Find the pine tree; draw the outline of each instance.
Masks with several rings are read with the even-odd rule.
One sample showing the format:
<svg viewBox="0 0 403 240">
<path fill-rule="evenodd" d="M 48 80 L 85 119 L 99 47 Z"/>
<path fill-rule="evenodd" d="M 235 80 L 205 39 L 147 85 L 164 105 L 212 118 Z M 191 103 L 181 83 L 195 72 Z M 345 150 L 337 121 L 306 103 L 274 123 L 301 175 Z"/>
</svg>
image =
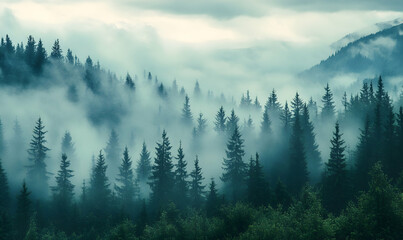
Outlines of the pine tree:
<svg viewBox="0 0 403 240">
<path fill-rule="evenodd" d="M 397 119 L 396 138 L 396 147 L 397 151 L 396 152 L 396 156 L 399 157 L 403 156 L 403 108 L 402 105 L 399 109 L 399 113 L 397 115 Z M 397 165 L 396 163 L 395 169 L 396 167 L 396 171 L 401 172 L 403 171 L 403 161 L 399 161 Z"/>
<path fill-rule="evenodd" d="M 33 37 L 30 35 L 28 38 L 27 43 L 25 49 L 24 56 L 25 54 L 25 60 L 28 66 L 33 67 L 34 67 L 35 62 L 36 48 L 36 43 Z"/>
<path fill-rule="evenodd" d="M 113 178 L 118 174 L 119 162 L 119 157 L 121 150 L 119 146 L 120 145 L 119 140 L 119 138 L 117 132 L 113 129 L 112 129 L 110 134 L 109 139 L 105 148 L 105 156 L 107 163 L 108 161 L 109 169 L 108 176 L 109 178 Z"/>
<path fill-rule="evenodd" d="M 294 120 L 296 117 L 296 115 L 301 115 L 303 108 L 303 102 L 299 95 L 299 93 L 297 92 L 291 103 L 292 112 L 292 116 Z"/>
<path fill-rule="evenodd" d="M 72 212 L 74 191 L 74 185 L 72 184 L 70 179 L 73 177 L 73 170 L 69 169 L 70 165 L 70 161 L 68 159 L 66 154 L 62 154 L 62 159 L 60 165 L 60 169 L 56 177 L 56 186 L 52 187 L 53 197 L 53 201 L 54 213 L 55 215 L 53 220 L 56 225 L 60 228 L 65 229 L 69 226 L 71 213 Z"/>
<path fill-rule="evenodd" d="M 71 205 L 72 203 L 73 198 L 74 194 L 74 185 L 72 184 L 70 179 L 75 175 L 72 174 L 73 170 L 69 169 L 70 165 L 70 162 L 66 154 L 62 154 L 62 159 L 60 165 L 60 169 L 56 177 L 56 186 L 52 188 L 55 200 L 60 204 L 60 206 L 65 208 Z"/>
<path fill-rule="evenodd" d="M 3 132 L 3 125 L 1 119 L 0 120 L 0 158 L 4 158 L 5 157 L 6 149 L 6 145 Z"/>
<path fill-rule="evenodd" d="M 206 202 L 206 213 L 208 217 L 210 217 L 214 216 L 218 213 L 219 207 L 219 199 L 218 192 L 216 188 L 216 184 L 214 180 L 214 178 L 212 178 L 209 187 L 209 191 Z"/>
<path fill-rule="evenodd" d="M 347 93 L 345 92 L 344 92 L 342 100 L 342 104 L 344 109 L 344 113 L 346 113 L 348 108 L 349 104 L 347 97 Z"/>
<path fill-rule="evenodd" d="M 50 149 L 45 146 L 46 142 L 45 135 L 48 131 L 44 131 L 45 126 L 44 126 L 40 117 L 37 121 L 33 131 L 33 135 L 30 144 L 30 148 L 28 149 L 29 159 L 32 164 L 28 168 L 27 176 L 30 183 L 35 183 L 32 188 L 34 197 L 43 197 L 48 195 L 48 179 L 47 175 L 45 159 L 47 158 L 47 153 Z"/>
<path fill-rule="evenodd" d="M 72 65 L 74 64 L 74 59 L 72 51 L 69 49 L 67 51 L 66 58 L 67 62 Z"/>
<path fill-rule="evenodd" d="M 282 111 L 282 109 L 281 105 L 278 101 L 278 98 L 276 93 L 274 89 L 273 89 L 269 97 L 267 103 L 266 101 L 265 107 L 269 112 L 272 117 L 273 115 L 273 119 L 276 119 L 281 116 L 280 115 Z"/>
<path fill-rule="evenodd" d="M 150 154 L 147 149 L 145 142 L 143 142 L 142 149 L 140 154 L 140 158 L 137 165 L 136 169 L 137 179 L 138 182 L 143 183 L 147 182 L 149 178 L 151 171 L 151 161 Z"/>
<path fill-rule="evenodd" d="M 194 89 L 194 96 L 196 97 L 200 97 L 201 95 L 201 91 L 200 86 L 198 81 L 196 80 L 195 86 Z"/>
<path fill-rule="evenodd" d="M 88 196 L 91 203 L 91 207 L 94 214 L 98 215 L 104 215 L 106 214 L 111 192 L 109 188 L 109 182 L 108 178 L 106 174 L 107 166 L 104 155 L 103 155 L 101 150 L 96 161 L 96 163 L 91 174 L 90 185 Z"/>
<path fill-rule="evenodd" d="M 297 113 L 295 116 L 292 134 L 290 140 L 289 159 L 289 163 L 288 180 L 289 188 L 292 194 L 298 194 L 301 190 L 303 186 L 307 183 L 308 179 L 308 175 L 306 159 L 306 154 L 304 149 L 304 145 L 302 141 L 303 135 L 300 122 L 300 117 Z"/>
<path fill-rule="evenodd" d="M 276 208 L 279 205 L 281 205 L 286 208 L 288 208 L 290 205 L 292 201 L 292 199 L 284 184 L 279 180 L 276 185 L 274 192 L 274 199 L 273 204 Z"/>
<path fill-rule="evenodd" d="M 304 148 L 306 153 L 307 165 L 308 172 L 310 173 L 311 178 L 310 178 L 313 183 L 315 183 L 319 180 L 321 172 L 321 160 L 320 153 L 318 149 L 318 146 L 315 139 L 314 126 L 310 120 L 310 116 L 307 105 L 304 104 L 302 113 L 301 122 L 303 133 L 303 138 Z"/>
<path fill-rule="evenodd" d="M 35 214 L 31 217 L 29 225 L 28 230 L 24 238 L 24 240 L 40 240 L 41 238 L 37 225 L 36 215 Z"/>
<path fill-rule="evenodd" d="M 333 98 L 333 94 L 330 89 L 329 84 L 327 84 L 325 88 L 325 93 L 322 98 L 323 107 L 322 109 L 321 116 L 323 120 L 330 120 L 334 119 L 335 115 L 335 108 Z"/>
<path fill-rule="evenodd" d="M 62 60 L 63 59 L 62 50 L 59 43 L 59 39 L 57 39 L 54 43 L 52 47 L 52 51 L 50 55 L 53 60 L 58 61 Z"/>
<path fill-rule="evenodd" d="M 378 102 L 376 103 L 382 104 L 384 100 L 386 93 L 384 87 L 383 81 L 381 76 L 379 76 L 377 88 L 377 90 L 375 94 L 375 100 Z"/>
<path fill-rule="evenodd" d="M 70 160 L 68 161 L 71 162 L 72 158 L 74 161 L 76 156 L 75 154 L 75 150 L 74 143 L 73 143 L 71 135 L 69 131 L 66 131 L 62 139 L 61 148 L 61 152 L 67 155 Z"/>
<path fill-rule="evenodd" d="M 8 212 L 8 209 L 10 201 L 9 202 L 10 198 L 9 187 L 6 173 L 2 165 L 2 159 L 0 159 L 0 214 L 3 213 Z"/>
<path fill-rule="evenodd" d="M 5 52 L 9 55 L 10 55 L 14 54 L 15 50 L 15 49 L 11 40 L 9 37 L 9 35 L 6 35 L 5 46 Z"/>
<path fill-rule="evenodd" d="M 40 39 L 37 46 L 35 59 L 34 70 L 37 73 L 41 73 L 43 69 L 43 65 L 46 63 L 47 59 L 47 54 L 42 42 L 41 39 Z"/>
<path fill-rule="evenodd" d="M 367 115 L 364 128 L 362 129 L 360 134 L 359 141 L 356 152 L 354 179 L 355 185 L 356 190 L 366 190 L 368 186 L 369 178 L 368 174 L 374 163 L 374 159 L 372 155 L 372 138 L 371 125 L 370 120 L 368 115 Z"/>
<path fill-rule="evenodd" d="M 125 210 L 129 210 L 133 203 L 133 200 L 138 197 L 139 191 L 136 187 L 132 167 L 132 161 L 129 155 L 128 149 L 129 148 L 125 147 L 121 164 L 119 168 L 119 173 L 116 179 L 118 185 L 115 185 L 115 189 L 118 197 L 122 205 Z"/>
<path fill-rule="evenodd" d="M 215 120 L 214 125 L 215 125 L 214 129 L 218 134 L 225 132 L 226 128 L 226 117 L 225 112 L 223 106 L 221 106 L 215 117 Z"/>
<path fill-rule="evenodd" d="M 12 224 L 10 215 L 6 213 L 3 210 L 3 213 L 0 209 L 0 240 L 5 240 L 14 239 L 13 236 L 13 226 Z"/>
<path fill-rule="evenodd" d="M 203 119 L 203 115 L 204 114 L 200 113 L 198 118 L 197 121 L 197 132 L 198 136 L 203 136 L 205 134 L 207 126 L 207 121 L 204 117 Z"/>
<path fill-rule="evenodd" d="M 189 194 L 190 192 L 190 197 L 193 207 L 198 208 L 203 204 L 204 198 L 204 190 L 205 186 L 202 183 L 204 179 L 202 175 L 202 170 L 199 165 L 199 162 L 197 154 L 196 157 L 194 165 L 194 170 L 190 173 L 191 179 L 190 187 Z"/>
<path fill-rule="evenodd" d="M 16 221 L 17 237 L 17 239 L 23 239 L 28 229 L 30 216 L 31 216 L 31 201 L 29 197 L 30 193 L 27 188 L 25 181 L 24 181 L 22 185 L 22 188 L 19 195 L 17 197 Z"/>
<path fill-rule="evenodd" d="M 238 125 L 239 119 L 236 115 L 234 109 L 232 109 L 230 117 L 227 119 L 227 123 L 226 127 L 227 129 L 227 133 L 230 135 L 228 136 L 232 136 L 235 130 L 235 129 L 239 127 Z"/>
<path fill-rule="evenodd" d="M 251 156 L 248 170 L 247 187 L 247 191 L 248 201 L 255 206 L 260 206 L 264 205 L 269 202 L 269 189 L 264 177 L 263 168 L 260 164 L 258 152 L 256 156 L 255 161 Z"/>
<path fill-rule="evenodd" d="M 285 129 L 286 134 L 288 134 L 291 127 L 291 116 L 292 116 L 288 106 L 287 100 L 284 107 L 284 108 L 281 114 L 280 119 L 282 120 L 284 131 Z"/>
<path fill-rule="evenodd" d="M 181 142 L 180 141 L 180 146 L 179 146 L 177 155 L 175 158 L 177 161 L 175 172 L 175 198 L 177 206 L 181 208 L 188 204 L 188 200 L 188 180 L 187 182 L 188 174 L 186 169 L 187 165 L 187 164 L 183 150 Z"/>
<path fill-rule="evenodd" d="M 159 143 L 157 143 L 156 152 L 156 156 L 154 160 L 154 165 L 152 166 L 152 170 L 149 183 L 151 188 L 151 193 L 150 200 L 154 207 L 158 210 L 172 200 L 172 190 L 174 186 L 174 176 L 172 159 L 171 154 L 171 147 L 169 139 L 165 130 L 164 130 L 162 134 L 162 141 Z"/>
<path fill-rule="evenodd" d="M 221 179 L 226 185 L 228 195 L 229 194 L 233 201 L 237 201 L 241 199 L 242 194 L 245 183 L 246 169 L 246 165 L 243 161 L 244 152 L 243 145 L 244 140 L 241 137 L 238 127 L 236 126 L 232 135 L 229 140 L 227 144 L 226 157 L 223 161 L 223 168 L 224 172 L 222 175 Z"/>
<path fill-rule="evenodd" d="M 337 121 L 335 127 L 335 132 L 333 132 L 333 137 L 331 141 L 331 146 L 330 157 L 326 165 L 326 169 L 323 182 L 323 198 L 324 204 L 330 212 L 338 213 L 344 208 L 346 203 L 348 199 L 349 190 L 349 186 L 346 165 L 344 140 L 342 138 L 342 134 L 340 133 L 339 124 Z"/>
<path fill-rule="evenodd" d="M 9 152 L 14 154 L 9 154 L 8 159 L 13 163 L 10 167 L 9 171 L 14 173 L 16 177 L 17 176 L 24 176 L 25 174 L 25 169 L 20 166 L 25 164 L 25 162 L 27 158 L 26 153 L 25 151 L 21 151 L 21 147 L 22 149 L 24 147 L 26 143 L 23 137 L 23 135 L 21 127 L 18 121 L 19 120 L 15 120 L 13 130 L 13 134 L 10 140 L 9 148 Z M 19 178 L 18 178 L 14 180 L 21 181 L 23 180 Z"/>
<path fill-rule="evenodd" d="M 185 97 L 185 102 L 183 106 L 182 113 L 182 122 L 187 126 L 192 126 L 193 122 L 193 118 L 190 107 L 189 98 L 187 94 Z"/>
<path fill-rule="evenodd" d="M 381 147 L 382 149 L 382 158 L 380 159 L 383 163 L 385 169 L 385 173 L 392 179 L 398 179 L 400 172 L 398 167 L 400 160 L 402 156 L 398 156 L 395 151 L 396 147 L 397 139 L 395 128 L 395 114 L 393 111 L 393 107 L 391 104 L 387 104 L 384 109 L 386 115 L 385 120 L 383 126 L 383 142 Z M 389 97 L 387 93 L 384 101 L 390 103 L 391 101 Z"/>
<path fill-rule="evenodd" d="M 255 110 L 260 111 L 262 106 L 261 105 L 259 101 L 257 95 L 255 99 L 253 106 L 254 105 Z"/>
<path fill-rule="evenodd" d="M 98 89 L 99 87 L 95 74 L 96 69 L 93 64 L 93 62 L 90 56 L 88 56 L 85 62 L 85 68 L 84 80 L 88 89 L 90 89 L 92 92 L 97 93 L 99 89 Z"/>
<path fill-rule="evenodd" d="M 316 120 L 318 115 L 318 110 L 316 101 L 313 101 L 313 98 L 311 97 L 308 103 L 308 108 L 310 115 L 311 119 Z"/>
<path fill-rule="evenodd" d="M 127 74 L 125 84 L 129 89 L 134 90 L 135 90 L 135 84 L 132 79 L 130 75 L 129 74 L 128 72 Z"/>
<path fill-rule="evenodd" d="M 267 108 L 265 108 L 262 119 L 261 128 L 261 135 L 265 138 L 267 138 L 271 133 L 272 132 L 271 127 L 271 120 L 270 120 Z"/>
</svg>

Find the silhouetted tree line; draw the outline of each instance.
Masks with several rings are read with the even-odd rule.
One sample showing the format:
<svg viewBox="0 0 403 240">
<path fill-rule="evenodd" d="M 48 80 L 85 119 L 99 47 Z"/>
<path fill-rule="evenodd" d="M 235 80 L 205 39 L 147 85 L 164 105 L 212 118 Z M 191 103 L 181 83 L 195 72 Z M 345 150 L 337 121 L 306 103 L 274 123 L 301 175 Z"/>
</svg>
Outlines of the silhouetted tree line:
<svg viewBox="0 0 403 240">
<path fill-rule="evenodd" d="M 7 147 L 3 134 L 3 126 L 0 121 L 0 239 L 234 239 L 400 239 L 403 234 L 403 106 L 395 106 L 384 87 L 380 76 L 375 90 L 372 84 L 364 83 L 359 94 L 343 98 L 343 112 L 337 114 L 331 88 L 326 85 L 322 101 L 322 110 L 318 111 L 316 103 L 311 99 L 304 103 L 298 92 L 289 104 L 281 105 L 274 89 L 263 108 L 256 97 L 254 103 L 248 91 L 242 98 L 240 107 L 252 111 L 262 112 L 259 134 L 256 138 L 243 138 L 253 125 L 251 117 L 242 128 L 233 108 L 228 116 L 222 106 L 215 116 L 214 129 L 219 137 L 226 139 L 225 157 L 221 160 L 222 174 L 206 183 L 198 155 L 188 157 L 180 142 L 178 150 L 173 149 L 167 132 L 163 129 L 161 138 L 156 144 L 153 160 L 145 142 L 135 165 L 127 147 L 121 150 L 117 131 L 112 129 L 105 149 L 101 149 L 94 160 L 89 178 L 79 187 L 72 183 L 76 169 L 71 166 L 71 159 L 77 158 L 72 136 L 67 131 L 63 137 L 59 171 L 52 174 L 47 171 L 48 151 L 45 126 L 40 117 L 36 122 L 28 148 L 29 166 L 17 166 L 18 171 L 26 171 L 25 178 L 16 197 L 11 195 L 10 176 L 2 164 L 23 148 L 19 124 L 15 123 L 13 144 Z M 26 46 L 18 43 L 15 48 L 8 36 L 1 41 L 0 54 L 1 82 L 5 84 L 28 83 L 30 79 L 19 78 L 21 69 L 15 64 L 20 64 L 34 76 L 39 76 L 48 64 L 80 64 L 69 49 L 64 58 L 57 39 L 49 57 L 40 42 L 29 37 Z M 202 114 L 194 121 L 189 98 L 183 91 L 184 103 L 180 118 L 185 130 L 193 131 L 196 148 L 205 131 L 207 123 Z M 331 123 L 334 127 L 330 141 L 330 155 L 322 159 L 316 142 L 315 125 Z M 346 126 L 353 121 L 360 121 L 362 127 L 354 153 L 348 160 L 342 126 Z M 100 67 L 89 58 L 85 62 L 83 79 L 87 87 L 95 92 L 100 90 L 98 79 Z M 245 140 L 256 145 L 256 155 L 245 157 Z M 129 89 L 136 89 L 134 80 L 127 74 L 125 83 Z M 157 89 L 161 97 L 167 97 L 163 83 Z M 201 97 L 201 88 L 196 81 L 195 97 Z M 55 178 L 55 186 L 48 186 L 49 178 Z M 145 74 L 144 78 L 152 82 L 152 73 Z M 219 179 L 223 186 L 216 186 Z"/>
</svg>

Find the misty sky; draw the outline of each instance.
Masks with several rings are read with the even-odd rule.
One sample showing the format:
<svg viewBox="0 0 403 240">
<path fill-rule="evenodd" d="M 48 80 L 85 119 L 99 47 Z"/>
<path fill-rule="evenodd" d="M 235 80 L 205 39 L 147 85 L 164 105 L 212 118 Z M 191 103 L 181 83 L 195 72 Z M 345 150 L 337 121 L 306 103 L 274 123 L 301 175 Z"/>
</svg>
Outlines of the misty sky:
<svg viewBox="0 0 403 240">
<path fill-rule="evenodd" d="M 110 0 L 89 1 L 67 0 L 40 0 L 34 1 L 2 0 L 0 4 L 0 27 L 2 36 L 8 33 L 14 41 L 26 41 L 27 35 L 32 34 L 37 40 L 40 36 L 49 50 L 54 40 L 59 37 L 65 53 L 68 46 L 83 62 L 89 54 L 103 66 L 116 72 L 121 76 L 128 73 L 141 75 L 144 69 L 157 75 L 160 80 L 170 82 L 176 77 L 179 84 L 191 89 L 196 79 L 206 88 L 243 91 L 247 88 L 257 94 L 266 95 L 273 87 L 277 88 L 292 79 L 292 75 L 308 68 L 326 58 L 334 52 L 333 43 L 351 32 L 368 32 L 375 31 L 374 24 L 403 17 L 403 5 L 400 0 L 379 1 L 375 0 L 338 1 L 302 0 L 250 0 L 246 1 L 220 0 L 191 1 L 185 0 Z"/>
</svg>

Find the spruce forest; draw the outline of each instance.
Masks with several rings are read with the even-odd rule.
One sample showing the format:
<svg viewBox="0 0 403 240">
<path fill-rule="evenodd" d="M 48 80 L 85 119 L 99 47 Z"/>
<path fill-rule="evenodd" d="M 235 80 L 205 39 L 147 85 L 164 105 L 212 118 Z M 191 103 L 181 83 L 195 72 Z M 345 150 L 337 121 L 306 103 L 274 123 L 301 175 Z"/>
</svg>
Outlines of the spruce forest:
<svg viewBox="0 0 403 240">
<path fill-rule="evenodd" d="M 359 43 L 355 42 L 349 44 L 321 63 L 299 75 L 301 82 L 311 76 L 319 95 L 307 88 L 287 87 L 293 93 L 284 96 L 267 81 L 263 83 L 271 89 L 263 95 L 254 92 L 255 86 L 246 87 L 240 95 L 233 89 L 220 90 L 202 80 L 169 79 L 161 72 L 134 69 L 121 76 L 88 55 L 83 61 L 57 38 L 47 50 L 41 39 L 30 35 L 25 39 L 11 39 L 10 34 L 1 37 L 0 50 L 0 202 L 0 240 L 60 240 L 212 239 L 401 239 L 403 235 L 403 85 L 396 72 L 379 70 L 373 77 L 360 78 L 353 87 L 344 88 L 325 79 L 332 63 L 341 65 L 347 48 Z M 398 25 L 377 34 L 403 31 L 403 25 Z M 402 47 L 403 36 L 396 33 L 396 47 Z M 350 60 L 359 64 L 371 59 Z M 191 82 L 191 87 L 182 86 L 184 81 Z M 370 35 L 356 41 L 369 41 Z"/>
</svg>

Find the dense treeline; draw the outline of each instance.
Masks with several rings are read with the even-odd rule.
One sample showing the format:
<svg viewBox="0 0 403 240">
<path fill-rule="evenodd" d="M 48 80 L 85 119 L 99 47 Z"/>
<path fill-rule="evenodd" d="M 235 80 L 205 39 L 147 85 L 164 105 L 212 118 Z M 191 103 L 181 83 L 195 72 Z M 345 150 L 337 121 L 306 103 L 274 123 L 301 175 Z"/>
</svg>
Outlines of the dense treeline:
<svg viewBox="0 0 403 240">
<path fill-rule="evenodd" d="M 297 92 L 290 103 L 281 105 L 274 89 L 270 94 L 265 105 L 261 106 L 259 99 L 252 100 L 249 91 L 241 99 L 239 110 L 261 114 L 260 127 L 256 130 L 251 116 L 241 125 L 234 108 L 228 115 L 224 107 L 220 107 L 214 117 L 214 133 L 218 142 L 225 142 L 224 159 L 217 159 L 217 168 L 222 168 L 221 174 L 207 180 L 201 164 L 202 159 L 179 143 L 179 148 L 173 148 L 168 132 L 163 129 L 153 152 L 144 141 L 138 160 L 128 148 L 121 145 L 118 132 L 112 129 L 106 146 L 94 156 L 91 171 L 80 186 L 74 185 L 72 181 L 79 170 L 71 166 L 72 160 L 77 158 L 76 147 L 70 132 L 63 135 L 58 172 L 48 172 L 49 152 L 46 124 L 38 117 L 28 146 L 24 146 L 20 125 L 15 122 L 13 139 L 4 139 L 2 123 L 0 126 L 0 239 L 237 239 L 399 239 L 403 234 L 403 106 L 395 105 L 385 89 L 381 76 L 375 88 L 371 82 L 364 82 L 360 94 L 343 97 L 343 111 L 337 113 L 330 85 L 325 86 L 320 112 L 313 98 L 305 103 Z M 105 74 L 88 59 L 84 68 L 69 50 L 64 58 L 58 40 L 54 44 L 49 57 L 41 44 L 30 37 L 25 47 L 20 43 L 15 48 L 7 35 L 0 45 L 0 83 L 8 85 L 27 86 L 38 79 L 48 79 L 45 72 L 56 68 L 64 72 L 69 63 L 81 70 L 86 87 L 98 95 L 104 91 L 98 74 Z M 209 132 L 204 114 L 193 115 L 189 97 L 183 90 L 181 113 L 177 118 L 184 130 L 192 134 L 192 148 L 203 149 L 203 138 Z M 357 145 L 352 154 L 347 153 L 343 130 L 357 121 L 361 127 Z M 331 153 L 323 160 L 319 150 L 315 128 L 327 128 L 329 124 L 333 128 L 328 130 Z M 7 173 L 24 172 L 24 180 L 18 186 L 18 191 L 10 183 L 13 175 Z M 23 157 L 22 150 L 28 152 L 29 166 L 9 163 Z M 137 91 L 135 81 L 127 74 L 124 86 L 132 91 Z M 161 82 L 156 93 L 168 102 L 170 96 Z M 193 98 L 201 97 L 200 86 L 196 81 Z M 254 154 L 247 156 L 246 142 L 255 149 Z M 152 77 L 150 72 L 144 79 L 151 82 Z M 15 169 L 6 169 L 5 164 Z"/>
</svg>

